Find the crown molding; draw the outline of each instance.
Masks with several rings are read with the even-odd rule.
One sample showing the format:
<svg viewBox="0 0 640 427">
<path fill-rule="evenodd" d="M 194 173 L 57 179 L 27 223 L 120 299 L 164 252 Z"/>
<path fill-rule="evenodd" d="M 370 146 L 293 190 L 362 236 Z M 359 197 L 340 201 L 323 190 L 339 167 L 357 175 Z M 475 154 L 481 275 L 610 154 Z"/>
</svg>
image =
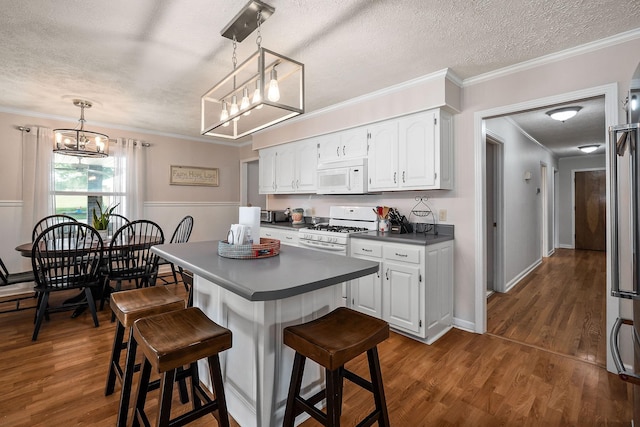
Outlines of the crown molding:
<svg viewBox="0 0 640 427">
<path fill-rule="evenodd" d="M 519 126 L 511 116 L 505 116 L 504 119 L 513 126 L 524 136 L 532 142 L 536 144 L 541 148 L 550 154 L 553 158 L 557 160 L 557 157 L 555 153 L 545 146 Z"/>
<path fill-rule="evenodd" d="M 464 78 L 462 86 L 466 87 L 509 75 L 566 59 L 620 44 L 640 38 L 640 28 L 639 28 L 602 39 L 558 52 L 539 57 L 513 65 L 465 79 Z"/>
</svg>

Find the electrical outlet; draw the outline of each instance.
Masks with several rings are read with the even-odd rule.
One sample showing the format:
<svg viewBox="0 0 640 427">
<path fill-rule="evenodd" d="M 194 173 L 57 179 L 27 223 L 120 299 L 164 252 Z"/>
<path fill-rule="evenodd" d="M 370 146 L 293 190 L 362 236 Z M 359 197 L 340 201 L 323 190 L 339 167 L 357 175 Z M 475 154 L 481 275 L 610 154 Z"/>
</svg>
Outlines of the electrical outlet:
<svg viewBox="0 0 640 427">
<path fill-rule="evenodd" d="M 439 221 L 446 221 L 447 219 L 447 210 L 445 209 L 440 209 L 439 212 Z"/>
</svg>

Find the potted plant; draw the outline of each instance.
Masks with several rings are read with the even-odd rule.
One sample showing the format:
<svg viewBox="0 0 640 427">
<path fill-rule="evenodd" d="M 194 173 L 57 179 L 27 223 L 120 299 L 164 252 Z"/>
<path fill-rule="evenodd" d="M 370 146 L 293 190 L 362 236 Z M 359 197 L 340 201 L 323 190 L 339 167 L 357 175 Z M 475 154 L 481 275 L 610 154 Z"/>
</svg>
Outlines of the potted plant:
<svg viewBox="0 0 640 427">
<path fill-rule="evenodd" d="M 93 226 L 100 234 L 103 239 L 107 237 L 107 230 L 110 220 L 110 216 L 119 204 L 119 203 L 111 207 L 107 207 L 103 209 L 99 201 L 96 201 L 99 209 L 99 214 L 100 215 L 96 214 L 96 209 L 94 208 L 92 213 L 93 215 Z"/>
</svg>

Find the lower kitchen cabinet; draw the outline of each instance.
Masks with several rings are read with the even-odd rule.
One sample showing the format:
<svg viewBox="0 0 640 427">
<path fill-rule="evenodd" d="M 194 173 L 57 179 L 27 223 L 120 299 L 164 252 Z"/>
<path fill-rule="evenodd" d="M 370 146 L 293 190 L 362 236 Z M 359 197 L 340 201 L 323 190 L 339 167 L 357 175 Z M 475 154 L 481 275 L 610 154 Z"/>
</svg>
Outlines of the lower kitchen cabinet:
<svg viewBox="0 0 640 427">
<path fill-rule="evenodd" d="M 260 237 L 280 240 L 281 244 L 293 246 L 298 246 L 298 230 L 289 230 L 282 227 L 272 227 L 260 226 Z"/>
<path fill-rule="evenodd" d="M 379 261 L 381 267 L 378 273 L 350 281 L 350 306 L 359 311 L 386 320 L 395 331 L 407 334 L 429 344 L 433 342 L 451 328 L 453 317 L 453 240 L 430 245 L 400 244 L 364 239 L 351 238 L 350 256 Z"/>
</svg>

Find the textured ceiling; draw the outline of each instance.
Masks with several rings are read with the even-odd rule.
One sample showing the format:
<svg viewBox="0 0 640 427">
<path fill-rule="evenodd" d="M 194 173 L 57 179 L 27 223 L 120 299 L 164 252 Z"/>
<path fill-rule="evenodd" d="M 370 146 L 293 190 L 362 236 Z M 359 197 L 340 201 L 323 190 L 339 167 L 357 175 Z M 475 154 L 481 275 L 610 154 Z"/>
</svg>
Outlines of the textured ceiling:
<svg viewBox="0 0 640 427">
<path fill-rule="evenodd" d="M 151 130 L 188 136 L 200 136 L 200 96 L 231 70 L 231 42 L 219 33 L 245 4 L 247 0 L 2 0 L 0 19 L 0 107 L 76 119 L 79 111 L 67 98 L 78 97 L 96 101 L 97 105 L 87 112 L 88 125 L 95 123 Z M 263 46 L 305 63 L 306 111 L 310 112 L 333 104 L 448 67 L 463 79 L 637 28 L 640 21 L 640 2 L 636 0 L 565 1 L 547 0 L 455 0 L 451 1 L 431 0 L 266 0 L 277 10 L 262 26 Z M 256 49 L 253 33 L 237 47 L 240 62 Z"/>
</svg>

